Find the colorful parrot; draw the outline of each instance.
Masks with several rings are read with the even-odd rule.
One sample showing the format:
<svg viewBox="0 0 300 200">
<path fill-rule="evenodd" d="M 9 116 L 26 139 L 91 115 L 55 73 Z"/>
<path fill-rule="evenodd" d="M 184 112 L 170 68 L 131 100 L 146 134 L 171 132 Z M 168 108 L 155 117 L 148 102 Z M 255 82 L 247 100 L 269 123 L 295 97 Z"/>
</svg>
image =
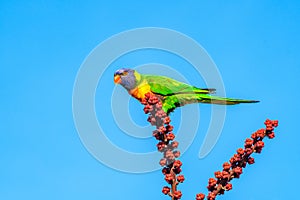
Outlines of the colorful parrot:
<svg viewBox="0 0 300 200">
<path fill-rule="evenodd" d="M 250 100 L 234 99 L 230 98 L 226 98 L 215 96 L 209 95 L 215 92 L 215 89 L 207 88 L 198 88 L 175 80 L 164 76 L 140 74 L 136 70 L 123 68 L 118 70 L 114 74 L 114 82 L 123 86 L 128 92 L 132 96 L 141 102 L 144 97 L 146 93 L 150 92 L 160 97 L 162 101 L 163 106 L 163 110 L 168 114 L 176 108 L 187 104 L 196 103 L 206 103 L 226 105 L 232 105 L 242 103 L 255 103 L 260 101 Z"/>
</svg>

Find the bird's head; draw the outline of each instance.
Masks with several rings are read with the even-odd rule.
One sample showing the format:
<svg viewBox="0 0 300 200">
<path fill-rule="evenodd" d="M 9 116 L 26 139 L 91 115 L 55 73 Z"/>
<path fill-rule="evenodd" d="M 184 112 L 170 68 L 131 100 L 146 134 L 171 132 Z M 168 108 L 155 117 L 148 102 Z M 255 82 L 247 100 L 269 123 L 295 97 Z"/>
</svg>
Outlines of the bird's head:
<svg viewBox="0 0 300 200">
<path fill-rule="evenodd" d="M 136 76 L 137 72 L 134 70 L 126 68 L 122 68 L 118 70 L 114 73 L 114 82 L 121 85 L 128 90 L 135 88 L 137 82 L 137 78 Z"/>
</svg>

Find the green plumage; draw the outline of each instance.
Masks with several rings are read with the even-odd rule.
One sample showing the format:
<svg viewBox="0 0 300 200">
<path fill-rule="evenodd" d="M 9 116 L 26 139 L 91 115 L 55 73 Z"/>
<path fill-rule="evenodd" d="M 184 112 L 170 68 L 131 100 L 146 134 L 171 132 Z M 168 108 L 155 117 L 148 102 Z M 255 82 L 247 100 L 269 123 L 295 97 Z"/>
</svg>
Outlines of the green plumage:
<svg viewBox="0 0 300 200">
<path fill-rule="evenodd" d="M 148 75 L 141 75 L 141 79 L 140 84 L 145 84 L 145 82 L 149 84 L 151 92 L 158 95 L 162 97 L 163 103 L 163 110 L 168 114 L 176 108 L 187 104 L 196 103 L 208 103 L 226 105 L 232 105 L 242 103 L 254 103 L 259 101 L 238 99 L 226 98 L 215 96 L 209 95 L 215 92 L 215 89 L 203 89 L 192 86 L 175 80 L 167 77 L 162 76 Z M 136 86 L 139 87 L 139 85 Z"/>
</svg>

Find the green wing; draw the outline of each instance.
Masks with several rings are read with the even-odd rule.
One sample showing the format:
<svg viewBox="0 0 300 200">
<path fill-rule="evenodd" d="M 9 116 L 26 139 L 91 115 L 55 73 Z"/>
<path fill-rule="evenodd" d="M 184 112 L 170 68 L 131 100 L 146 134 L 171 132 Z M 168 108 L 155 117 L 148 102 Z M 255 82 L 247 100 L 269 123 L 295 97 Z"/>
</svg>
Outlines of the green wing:
<svg viewBox="0 0 300 200">
<path fill-rule="evenodd" d="M 168 96 L 176 94 L 207 94 L 215 92 L 215 89 L 199 88 L 189 85 L 185 83 L 181 82 L 175 80 L 164 76 L 144 75 L 143 76 L 143 77 L 147 82 L 150 86 L 152 92 L 164 96 Z"/>
<path fill-rule="evenodd" d="M 147 82 L 150 86 L 151 91 L 156 94 L 163 96 L 163 110 L 168 114 L 176 108 L 187 104 L 196 103 L 207 103 L 214 104 L 229 105 L 233 105 L 241 103 L 254 103 L 259 101 L 251 100 L 236 99 L 230 98 L 226 98 L 215 96 L 208 95 L 211 93 L 215 92 L 215 89 L 203 89 L 192 86 L 175 80 L 167 77 L 162 76 L 144 75 L 143 77 Z"/>
</svg>

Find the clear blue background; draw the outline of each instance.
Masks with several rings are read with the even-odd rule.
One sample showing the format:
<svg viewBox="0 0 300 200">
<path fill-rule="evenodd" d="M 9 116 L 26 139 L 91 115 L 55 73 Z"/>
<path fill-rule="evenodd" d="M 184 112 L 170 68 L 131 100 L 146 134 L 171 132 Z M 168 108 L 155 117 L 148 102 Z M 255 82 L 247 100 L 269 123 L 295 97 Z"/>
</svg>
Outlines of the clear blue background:
<svg viewBox="0 0 300 200">
<path fill-rule="evenodd" d="M 72 91 L 77 72 L 84 59 L 96 45 L 114 34 L 130 29 L 151 26 L 169 28 L 179 31 L 193 38 L 207 50 L 220 70 L 228 96 L 259 99 L 261 103 L 254 105 L 237 106 L 228 108 L 226 121 L 221 137 L 213 151 L 205 159 L 199 160 L 198 154 L 205 132 L 200 130 L 191 147 L 181 158 L 184 164 L 183 171 L 186 177 L 186 182 L 179 186 L 184 195 L 182 199 L 194 199 L 195 193 L 206 192 L 207 181 L 235 151 L 252 132 L 262 127 L 265 118 L 278 119 L 280 124 L 276 131 L 276 139 L 266 142 L 266 147 L 261 155 L 256 155 L 256 164 L 247 167 L 240 179 L 233 181 L 233 190 L 218 199 L 297 199 L 300 157 L 300 138 L 297 127 L 300 95 L 298 91 L 300 67 L 299 54 L 300 36 L 300 1 L 226 1 L 226 3 L 219 1 L 152 1 L 146 4 L 139 1 L 84 1 L 78 2 L 56 1 L 0 1 L 0 98 L 0 199 L 12 200 L 23 199 L 87 199 L 91 200 L 108 199 L 169 199 L 161 195 L 161 189 L 165 184 L 163 176 L 159 171 L 145 174 L 130 174 L 118 172 L 101 164 L 88 153 L 80 141 L 73 122 L 72 113 Z M 138 140 L 117 140 L 115 136 L 114 141 L 122 146 L 140 145 Z M 209 106 L 200 106 L 203 124 L 208 124 Z M 145 61 L 151 61 L 151 57 L 141 57 L 140 61 L 129 61 L 123 65 L 139 64 Z M 111 78 L 107 78 L 106 92 L 114 87 Z M 143 143 L 154 149 L 155 141 L 153 139 Z M 174 125 L 179 124 L 175 114 Z M 112 66 L 109 70 L 114 71 L 118 67 Z M 97 110 L 101 112 L 101 105 L 97 105 Z M 119 131 L 114 133 L 126 137 Z M 189 71 L 184 70 L 187 79 Z M 199 83 L 191 78 L 191 82 Z M 171 61 L 165 64 L 173 65 Z M 141 112 L 137 115 L 143 116 Z"/>
</svg>

